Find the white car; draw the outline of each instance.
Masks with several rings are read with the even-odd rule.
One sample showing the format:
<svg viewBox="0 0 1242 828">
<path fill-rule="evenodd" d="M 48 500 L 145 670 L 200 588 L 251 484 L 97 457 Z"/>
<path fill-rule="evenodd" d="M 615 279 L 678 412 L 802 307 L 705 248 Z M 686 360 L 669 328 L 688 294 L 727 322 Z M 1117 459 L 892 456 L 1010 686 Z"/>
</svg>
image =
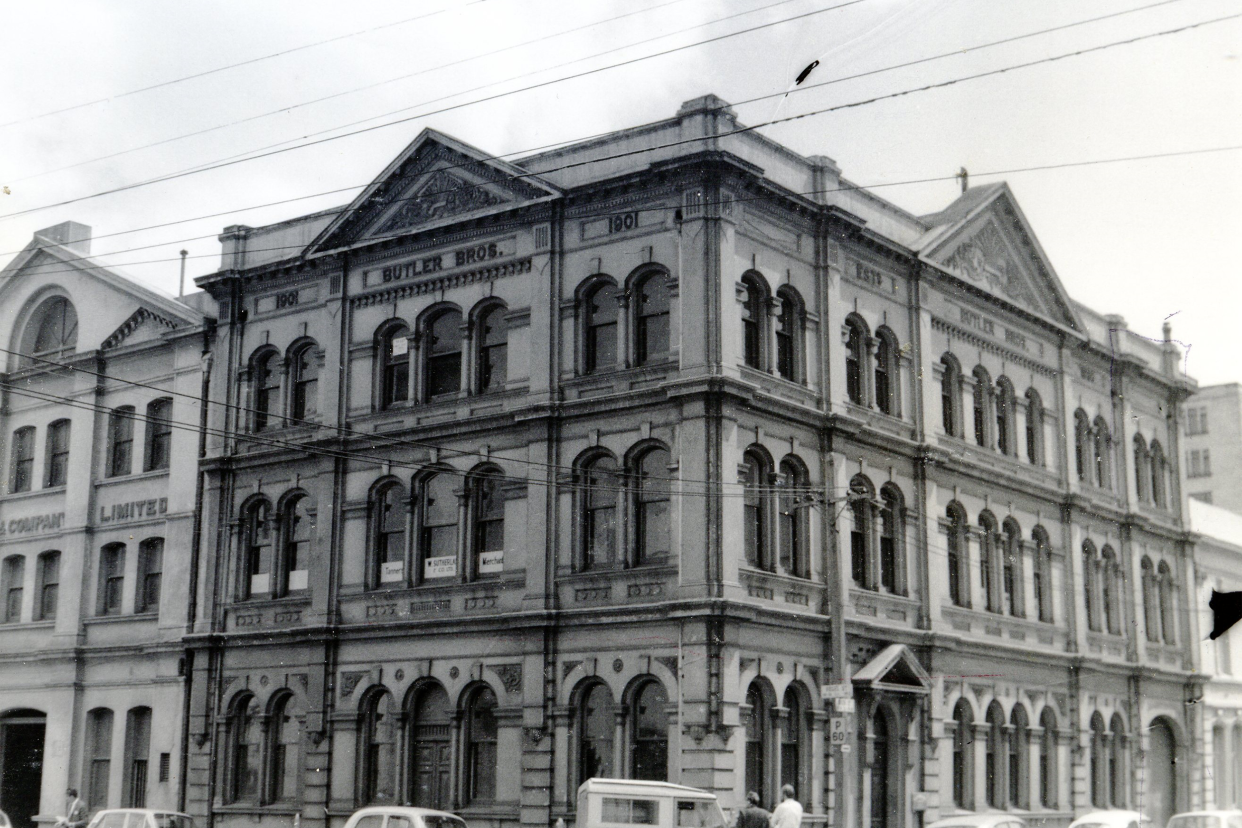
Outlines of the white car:
<svg viewBox="0 0 1242 828">
<path fill-rule="evenodd" d="M 1094 811 L 1083 815 L 1071 822 L 1069 828 L 1152 828 L 1153 823 L 1149 817 L 1136 811 L 1115 809 Z"/>
<path fill-rule="evenodd" d="M 142 808 L 125 808 L 121 809 L 107 809 L 97 812 L 86 828 L 193 828 L 194 824 L 192 817 L 184 813 Z"/>
<path fill-rule="evenodd" d="M 353 813 L 344 828 L 467 828 L 465 821 L 460 817 L 448 812 L 425 808 L 393 805 L 394 806 L 372 806 L 363 808 Z"/>
<path fill-rule="evenodd" d="M 2 811 L 0 811 L 0 828 L 11 828 L 11 823 L 9 819 L 6 814 Z"/>
<path fill-rule="evenodd" d="M 1175 815 L 1168 821 L 1166 828 L 1242 828 L 1242 811 L 1236 810 L 1215 810 L 1213 811 L 1199 811 L 1187 812 Z"/>
<path fill-rule="evenodd" d="M 1001 812 L 980 814 L 965 814 L 957 816 L 943 818 L 930 824 L 925 828 L 1026 828 L 1027 823 L 1019 817 Z"/>
</svg>

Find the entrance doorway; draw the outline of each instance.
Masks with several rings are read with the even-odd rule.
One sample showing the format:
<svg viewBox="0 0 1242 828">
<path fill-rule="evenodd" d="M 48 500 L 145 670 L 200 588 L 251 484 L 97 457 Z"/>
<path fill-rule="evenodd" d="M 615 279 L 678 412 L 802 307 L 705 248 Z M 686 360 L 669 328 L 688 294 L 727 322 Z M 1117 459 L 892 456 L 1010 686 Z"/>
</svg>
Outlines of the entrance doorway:
<svg viewBox="0 0 1242 828">
<path fill-rule="evenodd" d="M 1156 824 L 1163 824 L 1177 810 L 1177 743 L 1171 727 L 1163 720 L 1157 719 L 1150 725 L 1144 797 L 1143 802 L 1146 812 Z"/>
<path fill-rule="evenodd" d="M 35 828 L 32 818 L 39 810 L 42 775 L 46 716 L 42 712 L 26 709 L 13 711 L 0 716 L 0 809 L 6 812 L 14 828 Z"/>
</svg>

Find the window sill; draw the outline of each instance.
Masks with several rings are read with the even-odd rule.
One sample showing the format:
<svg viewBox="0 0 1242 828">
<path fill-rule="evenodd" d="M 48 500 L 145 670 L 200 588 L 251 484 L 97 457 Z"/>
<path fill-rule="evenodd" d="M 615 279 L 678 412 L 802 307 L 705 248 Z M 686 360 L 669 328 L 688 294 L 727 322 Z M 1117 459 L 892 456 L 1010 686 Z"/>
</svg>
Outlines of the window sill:
<svg viewBox="0 0 1242 828">
<path fill-rule="evenodd" d="M 309 590 L 293 595 L 289 595 L 278 598 L 263 597 L 259 598 L 235 599 L 230 606 L 235 610 L 248 610 L 252 608 L 258 608 L 289 605 L 294 606 L 311 604 L 311 596 Z"/>
<path fill-rule="evenodd" d="M 291 817 L 305 810 L 293 803 L 277 803 L 269 805 L 260 805 L 248 803 L 234 803 L 232 804 L 218 804 L 214 807 L 217 812 L 238 815 L 271 816 L 287 816 Z"/>
<path fill-rule="evenodd" d="M 16 621 L 10 621 L 0 622 L 0 628 L 7 629 L 19 628 L 24 630 L 47 629 L 52 629 L 55 625 L 55 619 L 50 620 Z"/>
<path fill-rule="evenodd" d="M 112 477 L 106 477 L 95 482 L 95 486 L 98 488 L 119 484 L 158 478 L 167 476 L 169 473 L 169 469 L 159 469 L 154 471 L 134 473 Z"/>
<path fill-rule="evenodd" d="M 158 613 L 130 613 L 126 614 L 106 615 L 98 615 L 82 619 L 82 623 L 89 626 L 94 625 L 104 625 L 119 624 L 129 622 L 145 622 L 156 621 L 158 618 Z"/>
</svg>

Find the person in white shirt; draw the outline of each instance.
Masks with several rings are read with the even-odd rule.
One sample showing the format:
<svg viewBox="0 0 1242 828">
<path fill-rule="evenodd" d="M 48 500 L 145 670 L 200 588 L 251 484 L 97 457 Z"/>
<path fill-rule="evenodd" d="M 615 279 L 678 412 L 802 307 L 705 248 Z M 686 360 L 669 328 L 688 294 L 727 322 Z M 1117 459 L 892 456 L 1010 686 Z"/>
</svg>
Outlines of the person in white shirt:
<svg viewBox="0 0 1242 828">
<path fill-rule="evenodd" d="M 781 790 L 782 801 L 773 811 L 770 818 L 770 828 L 800 828 L 803 812 L 802 806 L 795 798 L 795 788 L 787 783 Z"/>
</svg>

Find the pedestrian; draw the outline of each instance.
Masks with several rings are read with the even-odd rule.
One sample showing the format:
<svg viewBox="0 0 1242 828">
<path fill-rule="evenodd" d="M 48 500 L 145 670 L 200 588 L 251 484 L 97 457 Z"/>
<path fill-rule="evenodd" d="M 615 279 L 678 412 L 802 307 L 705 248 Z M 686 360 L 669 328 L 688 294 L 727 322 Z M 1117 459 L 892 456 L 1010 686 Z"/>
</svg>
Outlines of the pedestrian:
<svg viewBox="0 0 1242 828">
<path fill-rule="evenodd" d="M 76 788 L 68 788 L 66 792 L 66 811 L 65 816 L 58 819 L 56 824 L 62 828 L 85 828 L 88 821 L 88 814 L 86 806 L 78 796 Z"/>
<path fill-rule="evenodd" d="M 756 792 L 752 791 L 746 794 L 747 806 L 739 812 L 736 823 L 736 828 L 768 828 L 770 813 L 759 806 L 760 798 Z"/>
<path fill-rule="evenodd" d="M 770 828 L 800 828 L 803 812 L 802 805 L 796 800 L 794 786 L 787 784 L 781 788 L 782 800 L 773 811 L 770 818 Z"/>
</svg>

